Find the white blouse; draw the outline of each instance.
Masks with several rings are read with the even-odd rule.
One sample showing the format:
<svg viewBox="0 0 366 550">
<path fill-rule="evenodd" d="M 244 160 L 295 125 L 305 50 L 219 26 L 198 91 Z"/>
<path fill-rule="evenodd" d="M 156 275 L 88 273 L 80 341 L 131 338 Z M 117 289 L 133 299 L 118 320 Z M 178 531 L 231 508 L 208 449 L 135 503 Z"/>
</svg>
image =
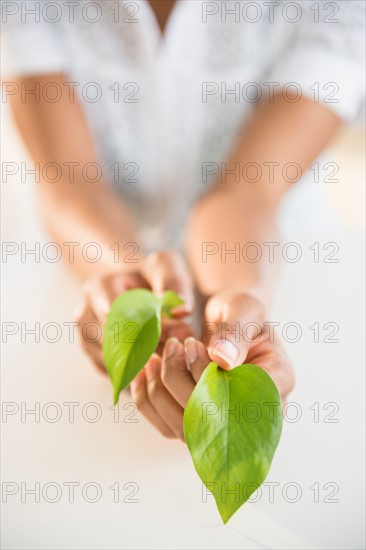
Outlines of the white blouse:
<svg viewBox="0 0 366 550">
<path fill-rule="evenodd" d="M 8 83 L 13 75 L 20 75 L 64 72 L 66 76 L 63 93 L 78 95 L 92 130 L 101 166 L 101 175 L 90 168 L 88 178 L 101 177 L 117 188 L 136 213 L 147 249 L 178 245 L 189 208 L 208 188 L 220 163 L 226 159 L 238 131 L 244 124 L 256 100 L 272 91 L 295 92 L 324 103 L 346 121 L 353 121 L 363 107 L 364 85 L 364 1 L 315 2 L 261 1 L 224 1 L 178 0 L 172 12 L 163 37 L 149 3 L 144 0 L 48 1 L 2 2 L 2 16 L 5 39 L 5 79 Z M 51 87 L 39 92 L 51 102 L 60 91 Z"/>
</svg>

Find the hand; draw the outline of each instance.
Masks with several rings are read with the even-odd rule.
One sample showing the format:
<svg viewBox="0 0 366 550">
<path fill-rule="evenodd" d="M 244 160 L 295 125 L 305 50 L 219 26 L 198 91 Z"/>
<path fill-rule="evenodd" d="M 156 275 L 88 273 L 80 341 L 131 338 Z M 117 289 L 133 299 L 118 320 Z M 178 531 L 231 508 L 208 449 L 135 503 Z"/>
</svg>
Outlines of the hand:
<svg viewBox="0 0 366 550">
<path fill-rule="evenodd" d="M 264 307 L 258 299 L 251 294 L 235 291 L 225 291 L 211 298 L 207 303 L 205 313 L 206 322 L 203 326 L 203 340 L 207 347 L 210 358 L 226 370 L 245 363 L 253 363 L 263 368 L 271 377 L 275 383 L 283 401 L 292 390 L 295 382 L 294 373 L 289 359 L 276 332 L 265 324 L 266 319 Z"/>
<path fill-rule="evenodd" d="M 84 300 L 75 313 L 83 348 L 98 368 L 105 372 L 102 350 L 102 332 L 108 313 L 115 298 L 127 290 L 135 288 L 149 288 L 160 296 L 165 290 L 174 290 L 186 302 L 173 310 L 173 319 L 163 319 L 161 341 L 157 350 L 160 351 L 164 342 L 172 335 L 183 341 L 191 334 L 191 329 L 183 319 L 193 311 L 194 303 L 191 279 L 183 259 L 180 255 L 174 252 L 167 251 L 149 254 L 138 272 L 130 274 L 111 273 L 89 279 L 83 287 L 84 295 Z"/>
<path fill-rule="evenodd" d="M 192 392 L 202 373 L 211 360 L 203 343 L 191 337 L 185 340 L 184 345 L 174 337 L 168 339 L 164 347 L 162 358 L 154 353 L 144 368 L 130 384 L 131 396 L 146 419 L 164 436 L 168 438 L 177 438 L 184 441 L 183 420 L 184 409 Z M 187 360 L 190 365 L 190 371 L 187 367 Z"/>
<path fill-rule="evenodd" d="M 184 439 L 183 426 L 183 413 L 188 400 L 203 371 L 211 361 L 216 361 L 223 369 L 230 369 L 245 363 L 253 363 L 263 368 L 272 377 L 284 401 L 294 385 L 294 374 L 289 360 L 277 336 L 272 334 L 268 326 L 262 326 L 265 318 L 263 305 L 253 296 L 245 293 L 229 291 L 221 293 L 210 299 L 206 306 L 206 320 L 203 326 L 203 338 L 207 346 L 191 337 L 184 341 L 184 346 L 173 337 L 165 343 L 162 359 L 154 354 L 146 366 L 131 384 L 131 394 L 144 416 L 166 437 Z"/>
</svg>

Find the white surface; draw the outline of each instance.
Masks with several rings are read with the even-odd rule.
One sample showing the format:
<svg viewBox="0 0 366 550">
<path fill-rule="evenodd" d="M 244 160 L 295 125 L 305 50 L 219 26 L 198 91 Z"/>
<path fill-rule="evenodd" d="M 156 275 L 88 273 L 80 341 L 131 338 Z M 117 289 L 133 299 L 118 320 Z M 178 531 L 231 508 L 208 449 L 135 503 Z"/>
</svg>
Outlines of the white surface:
<svg viewBox="0 0 366 550">
<path fill-rule="evenodd" d="M 281 483 L 272 504 L 265 490 L 259 502 L 245 505 L 226 527 L 222 526 L 212 498 L 203 504 L 201 485 L 185 448 L 181 443 L 164 440 L 137 415 L 138 423 L 112 422 L 110 382 L 94 371 L 75 343 L 69 343 L 65 326 L 59 343 L 36 342 L 31 336 L 22 344 L 19 334 L 11 337 L 3 349 L 2 376 L 2 401 L 24 403 L 30 408 L 38 401 L 42 406 L 53 401 L 61 406 L 63 415 L 58 423 L 50 423 L 41 418 L 38 424 L 31 415 L 22 423 L 19 413 L 2 422 L 2 482 L 26 483 L 28 488 L 38 481 L 41 485 L 50 482 L 98 483 L 103 491 L 100 501 L 94 504 L 83 501 L 79 487 L 75 491 L 75 503 L 69 503 L 65 486 L 60 501 L 35 503 L 32 495 L 22 504 L 19 492 L 2 505 L 2 547 L 7 549 L 156 548 L 325 548 L 330 549 L 363 548 L 364 500 L 363 441 L 364 375 L 362 343 L 364 337 L 362 287 L 362 236 L 356 231 L 340 229 L 330 234 L 293 234 L 287 239 L 300 241 L 308 259 L 295 264 L 285 263 L 271 319 L 283 323 L 294 321 L 302 325 L 303 337 L 297 344 L 286 344 L 297 372 L 297 387 L 290 400 L 301 404 L 302 418 L 296 423 L 285 423 L 283 436 L 267 482 Z M 11 258 L 4 266 L 2 321 L 28 324 L 72 321 L 72 311 L 79 298 L 79 287 L 60 264 L 21 262 L 19 256 Z M 3 240 L 33 243 L 38 240 L 48 241 L 38 225 L 33 184 L 3 185 L 4 216 Z M 337 241 L 340 247 L 339 264 L 312 263 L 308 247 L 313 242 Z M 339 344 L 313 343 L 309 326 L 318 321 L 321 325 L 332 320 L 340 325 Z M 138 503 L 114 503 L 110 487 L 114 482 L 139 484 Z M 314 423 L 310 405 L 334 402 L 339 406 L 336 424 Z M 81 407 L 90 402 L 99 403 L 103 416 L 98 423 L 89 423 L 81 417 Z M 287 503 L 280 492 L 289 481 L 301 486 L 302 496 L 297 503 Z M 322 488 L 328 481 L 339 485 L 338 503 L 322 503 L 326 492 Z M 79 402 L 74 423 L 68 422 L 65 402 Z M 321 502 L 315 503 L 310 487 L 316 482 L 321 486 Z M 16 153 L 7 151 L 7 159 L 13 160 Z M 121 409 L 121 417 L 125 418 L 128 412 Z"/>
<path fill-rule="evenodd" d="M 29 409 L 38 401 L 42 410 L 45 404 L 55 402 L 61 407 L 62 417 L 56 424 L 46 421 L 54 415 L 55 409 L 42 413 L 38 424 L 31 414 L 22 422 L 20 413 L 9 417 L 2 426 L 3 454 L 2 480 L 33 487 L 39 481 L 42 489 L 46 483 L 55 482 L 63 489 L 59 503 L 47 503 L 41 494 L 41 503 L 34 503 L 34 496 L 27 496 L 26 503 L 21 503 L 21 493 L 8 497 L 8 502 L 3 504 L 2 525 L 3 548 L 246 548 L 310 548 L 308 544 L 278 521 L 256 504 L 241 510 L 226 528 L 222 526 L 212 498 L 202 503 L 202 488 L 184 444 L 163 440 L 137 415 L 138 423 L 122 422 L 133 409 L 124 410 L 120 407 L 121 421 L 115 424 L 111 409 L 111 390 L 109 381 L 94 372 L 75 344 L 69 344 L 66 337 L 56 344 L 34 344 L 31 337 L 28 343 L 22 344 L 15 339 L 4 347 L 3 402 L 26 403 Z M 17 310 L 13 301 L 5 309 L 3 319 L 39 321 L 41 326 L 52 321 L 61 324 L 71 319 L 70 312 L 79 294 L 62 270 L 44 277 L 36 274 L 31 284 L 19 288 Z M 68 489 L 62 484 L 71 481 L 80 483 L 82 488 L 87 482 L 95 482 L 101 487 L 102 496 L 98 504 L 88 503 L 83 500 L 80 487 L 75 490 L 75 503 L 68 503 Z M 113 503 L 113 492 L 109 489 L 118 480 L 123 499 L 132 491 L 121 489 L 129 481 L 138 484 L 137 503 Z M 99 422 L 90 423 L 83 419 L 81 408 L 89 402 L 98 403 L 103 416 Z M 79 402 L 74 423 L 70 423 L 65 402 Z M 33 310 L 34 296 L 38 296 L 42 307 Z M 121 403 L 130 401 L 127 393 Z M 49 498 L 55 495 L 50 488 Z"/>
</svg>

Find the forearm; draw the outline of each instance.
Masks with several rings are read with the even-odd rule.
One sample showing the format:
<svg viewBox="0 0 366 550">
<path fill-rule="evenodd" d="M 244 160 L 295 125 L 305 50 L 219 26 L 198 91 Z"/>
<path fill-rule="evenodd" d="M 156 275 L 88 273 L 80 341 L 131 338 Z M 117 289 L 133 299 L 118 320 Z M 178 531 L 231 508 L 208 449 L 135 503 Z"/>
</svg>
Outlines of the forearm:
<svg viewBox="0 0 366 550">
<path fill-rule="evenodd" d="M 188 224 L 187 233 L 187 254 L 200 291 L 207 296 L 229 288 L 254 291 L 265 301 L 269 299 L 276 263 L 269 261 L 268 246 L 263 243 L 277 242 L 276 217 L 278 206 L 284 194 L 316 158 L 334 134 L 340 123 L 336 115 L 323 106 L 304 98 L 294 104 L 277 95 L 272 103 L 265 101 L 257 106 L 251 118 L 243 129 L 228 161 L 224 166 L 211 192 L 198 204 Z"/>
<path fill-rule="evenodd" d="M 40 187 L 41 209 L 45 224 L 51 237 L 63 248 L 63 256 L 77 275 L 83 279 L 91 276 L 113 271 L 124 273 L 138 270 L 142 254 L 138 241 L 134 221 L 127 207 L 105 182 L 95 183 L 85 182 L 80 178 L 72 184 L 66 180 L 62 180 L 56 184 L 42 183 Z"/>
<path fill-rule="evenodd" d="M 72 268 L 83 278 L 113 270 L 124 272 L 138 269 L 140 256 L 133 220 L 126 207 L 106 181 L 100 180 L 96 182 L 86 180 L 83 173 L 83 167 L 98 163 L 91 134 L 81 104 L 76 100 L 71 102 L 64 94 L 58 102 L 36 101 L 31 94 L 24 103 L 19 93 L 11 97 L 11 103 L 15 120 L 31 156 L 39 166 L 40 176 L 39 190 L 41 202 L 41 211 L 47 227 L 52 236 L 64 250 L 63 256 L 68 260 Z M 32 90 L 38 84 L 46 85 L 50 82 L 58 83 L 61 90 L 67 77 L 62 74 L 33 76 L 24 79 L 24 83 Z M 56 164 L 63 172 L 59 181 L 47 181 L 41 177 L 47 164 Z M 95 243 L 94 250 L 92 244 L 88 249 L 88 243 Z M 73 166 L 72 170 L 67 170 L 67 166 Z M 93 261 L 93 257 L 100 257 L 97 261 Z M 19 81 L 19 88 L 23 81 Z"/>
<path fill-rule="evenodd" d="M 199 290 L 205 298 L 228 289 L 253 293 L 265 302 L 269 299 L 276 268 L 275 264 L 265 260 L 265 243 L 279 240 L 275 220 L 274 210 L 265 209 L 251 197 L 246 197 L 244 193 L 239 194 L 233 190 L 219 188 L 202 200 L 195 210 L 188 225 L 187 240 L 187 255 Z"/>
</svg>

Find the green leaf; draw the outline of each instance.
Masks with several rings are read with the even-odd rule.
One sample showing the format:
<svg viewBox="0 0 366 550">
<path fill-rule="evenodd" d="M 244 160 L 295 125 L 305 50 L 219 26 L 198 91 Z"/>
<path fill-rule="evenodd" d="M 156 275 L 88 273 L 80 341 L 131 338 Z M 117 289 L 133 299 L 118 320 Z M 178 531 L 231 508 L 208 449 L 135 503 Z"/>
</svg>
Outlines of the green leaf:
<svg viewBox="0 0 366 550">
<path fill-rule="evenodd" d="M 112 382 L 114 397 L 114 405 L 118 402 L 120 392 L 126 388 L 144 366 L 156 349 L 161 335 L 161 311 L 163 310 L 165 316 L 170 316 L 171 309 L 184 302 L 172 291 L 167 291 L 160 299 L 149 290 L 145 289 L 132 289 L 117 297 L 113 303 L 105 324 L 103 338 L 103 356 L 106 368 Z"/>
<path fill-rule="evenodd" d="M 282 413 L 280 396 L 275 385 L 269 375 L 261 368 L 251 364 L 239 366 L 229 371 L 222 370 L 216 363 L 210 363 L 203 373 L 189 400 L 184 413 L 184 431 L 188 447 L 193 459 L 195 469 L 208 490 L 212 492 L 222 519 L 225 524 L 232 516 L 249 498 L 252 493 L 262 484 L 268 473 L 281 434 L 282 424 Z"/>
<path fill-rule="evenodd" d="M 174 291 L 168 290 L 163 295 L 161 299 L 162 306 L 161 311 L 161 316 L 163 317 L 170 318 L 171 314 L 171 310 L 176 307 L 183 304 L 184 302 Z"/>
</svg>

